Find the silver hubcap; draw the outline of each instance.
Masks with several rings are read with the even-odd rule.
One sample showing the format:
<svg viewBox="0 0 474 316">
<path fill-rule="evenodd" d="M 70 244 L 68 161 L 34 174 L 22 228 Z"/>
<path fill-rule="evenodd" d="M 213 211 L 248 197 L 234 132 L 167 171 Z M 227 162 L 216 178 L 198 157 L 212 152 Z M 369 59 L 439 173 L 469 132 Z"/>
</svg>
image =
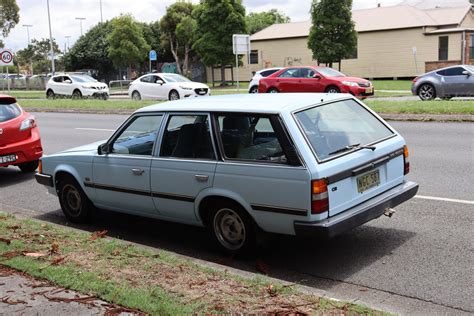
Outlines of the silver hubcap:
<svg viewBox="0 0 474 316">
<path fill-rule="evenodd" d="M 271 93 L 277 93 L 279 92 L 275 89 L 271 89 L 270 92 Z"/>
<path fill-rule="evenodd" d="M 173 91 L 174 92 L 171 92 L 170 96 L 170 100 L 178 100 L 179 98 L 179 97 L 178 93 Z"/>
<path fill-rule="evenodd" d="M 66 185 L 63 190 L 64 194 L 65 201 L 72 216 L 73 215 L 77 215 L 80 213 L 81 209 L 81 197 L 79 192 L 74 186 L 70 185 Z"/>
<path fill-rule="evenodd" d="M 133 99 L 139 101 L 140 100 L 140 96 L 139 93 L 135 92 L 134 94 L 133 92 Z"/>
<path fill-rule="evenodd" d="M 432 99 L 434 96 L 434 89 L 432 86 L 428 85 L 423 85 L 420 89 L 420 97 L 423 99 Z"/>
<path fill-rule="evenodd" d="M 338 91 L 334 88 L 330 88 L 329 90 L 328 88 L 328 93 L 338 93 Z"/>
<path fill-rule="evenodd" d="M 251 93 L 258 93 L 258 88 L 257 87 L 253 87 L 251 90 Z"/>
<path fill-rule="evenodd" d="M 242 247 L 245 241 L 246 235 L 245 226 L 242 220 L 238 214 L 231 209 L 225 208 L 219 210 L 216 214 L 214 218 L 214 230 L 217 237 L 220 243 L 226 248 L 230 250 L 236 250 Z"/>
</svg>

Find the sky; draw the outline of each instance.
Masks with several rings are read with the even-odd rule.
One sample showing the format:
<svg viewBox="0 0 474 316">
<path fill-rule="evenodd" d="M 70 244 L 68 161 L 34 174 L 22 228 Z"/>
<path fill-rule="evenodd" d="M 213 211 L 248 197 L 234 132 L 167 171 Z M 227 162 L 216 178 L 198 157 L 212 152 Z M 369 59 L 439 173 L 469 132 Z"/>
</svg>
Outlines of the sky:
<svg viewBox="0 0 474 316">
<path fill-rule="evenodd" d="M 164 15 L 167 7 L 176 1 L 174 0 L 49 0 L 51 17 L 52 34 L 62 50 L 68 43 L 71 47 L 81 34 L 80 23 L 76 18 L 86 18 L 82 22 L 83 33 L 101 20 L 100 9 L 100 3 L 102 3 L 103 21 L 108 20 L 122 13 L 130 13 L 138 20 L 144 22 L 150 22 L 158 20 Z M 27 29 L 29 29 L 30 39 L 49 38 L 47 7 L 47 0 L 16 0 L 20 10 L 20 21 L 5 40 L 5 47 L 16 51 L 28 46 Z M 275 8 L 290 17 L 293 22 L 310 20 L 309 12 L 312 0 L 242 0 L 248 12 L 259 12 Z M 467 0 L 353 0 L 353 10 L 377 7 L 377 2 L 384 6 L 396 5 L 405 2 L 415 5 L 430 3 L 432 5 L 452 6 L 469 2 Z M 28 28 L 22 25 L 34 25 Z M 191 0 L 196 4 L 199 0 Z"/>
</svg>

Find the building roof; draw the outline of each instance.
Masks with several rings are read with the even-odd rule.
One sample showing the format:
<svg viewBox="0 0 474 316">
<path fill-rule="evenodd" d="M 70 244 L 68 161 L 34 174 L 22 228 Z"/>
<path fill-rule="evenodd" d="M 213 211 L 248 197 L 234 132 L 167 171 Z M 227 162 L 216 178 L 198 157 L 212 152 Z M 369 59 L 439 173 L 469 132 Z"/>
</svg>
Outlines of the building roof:
<svg viewBox="0 0 474 316">
<path fill-rule="evenodd" d="M 172 112 L 176 111 L 181 112 L 237 112 L 260 113 L 277 114 L 283 112 L 290 112 L 304 107 L 318 104 L 323 102 L 341 99 L 353 98 L 349 95 L 345 94 L 309 93 L 282 93 L 280 94 L 242 94 L 204 97 L 192 98 L 160 103 L 139 109 L 137 112 L 150 112 L 163 111 Z"/>
<path fill-rule="evenodd" d="M 471 9 L 471 4 L 462 6 L 443 8 L 437 8 L 424 10 L 411 6 L 405 5 L 385 7 L 379 7 L 370 9 L 356 10 L 352 12 L 352 16 L 355 23 L 355 28 L 357 32 L 363 32 L 387 30 L 419 27 L 430 26 L 434 27 L 452 25 L 458 26 L 462 22 L 466 15 Z M 311 21 L 299 22 L 279 24 L 274 24 L 251 36 L 252 41 L 284 38 L 307 37 L 311 26 Z"/>
</svg>

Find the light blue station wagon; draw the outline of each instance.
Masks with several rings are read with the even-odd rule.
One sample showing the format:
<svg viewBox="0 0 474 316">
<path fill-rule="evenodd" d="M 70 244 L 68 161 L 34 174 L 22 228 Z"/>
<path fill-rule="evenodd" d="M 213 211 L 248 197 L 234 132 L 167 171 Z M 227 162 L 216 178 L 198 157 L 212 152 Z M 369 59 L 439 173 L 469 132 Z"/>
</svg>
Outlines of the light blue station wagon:
<svg viewBox="0 0 474 316">
<path fill-rule="evenodd" d="M 98 208 L 194 225 L 204 226 L 210 229 L 218 245 L 226 251 L 236 253 L 250 250 L 255 244 L 257 231 L 293 235 L 308 234 L 313 236 L 332 237 L 377 218 L 395 206 L 413 197 L 418 189 L 418 184 L 405 180 L 409 169 L 408 152 L 404 139 L 376 114 L 352 96 L 341 94 L 264 94 L 210 97 L 161 103 L 140 109 L 130 116 L 106 142 L 95 143 L 43 157 L 36 178 L 38 182 L 48 187 L 50 193 L 58 195 L 61 207 L 66 217 L 73 222 L 84 222 Z"/>
</svg>

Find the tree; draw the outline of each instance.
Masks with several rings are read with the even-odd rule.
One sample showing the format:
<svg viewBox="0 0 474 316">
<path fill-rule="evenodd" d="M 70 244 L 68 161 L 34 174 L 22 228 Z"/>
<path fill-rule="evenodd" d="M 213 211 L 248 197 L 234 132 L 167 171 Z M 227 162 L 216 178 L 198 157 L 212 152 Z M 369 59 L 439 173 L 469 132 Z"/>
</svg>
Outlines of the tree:
<svg viewBox="0 0 474 316">
<path fill-rule="evenodd" d="M 15 0 L 0 0 L 0 26 L 3 37 L 5 37 L 8 35 L 12 28 L 14 28 L 19 21 L 19 8 Z M 0 40 L 0 46 L 3 47 L 3 41 Z"/>
<path fill-rule="evenodd" d="M 125 66 L 129 68 L 129 70 L 138 63 L 142 62 L 147 58 L 150 47 L 146 42 L 144 38 L 143 30 L 140 24 L 136 22 L 131 15 L 121 15 L 111 20 L 112 30 L 107 39 L 109 43 L 108 56 L 116 67 L 120 67 Z"/>
<path fill-rule="evenodd" d="M 183 74 L 181 73 L 187 74 L 189 67 L 189 58 L 192 47 L 195 41 L 196 35 L 197 23 L 191 15 L 196 6 L 189 2 L 176 2 L 167 8 L 166 14 L 162 18 L 160 21 L 160 26 L 162 33 L 161 40 L 164 47 L 169 47 L 177 65 L 178 73 Z M 184 59 L 181 66 L 180 59 Z"/>
<path fill-rule="evenodd" d="M 354 51 L 357 47 L 357 35 L 352 18 L 351 8 L 352 6 L 352 0 L 313 0 L 311 9 L 312 25 L 308 39 L 308 48 L 312 50 L 314 59 L 321 63 L 325 63 L 332 67 L 332 62 L 339 62 L 339 67 L 342 59 L 351 57 Z"/>
<path fill-rule="evenodd" d="M 246 16 L 246 23 L 248 28 L 249 34 L 253 34 L 258 32 L 263 29 L 271 25 L 278 23 L 288 23 L 292 20 L 289 17 L 275 9 L 268 10 L 270 11 L 256 13 L 252 12 Z"/>
<path fill-rule="evenodd" d="M 232 34 L 241 34 L 246 32 L 245 15 L 245 9 L 240 0 L 201 0 L 201 4 L 196 9 L 193 13 L 196 19 L 198 32 L 196 41 L 193 47 L 196 51 L 205 65 L 221 65 L 221 85 L 225 85 L 225 65 L 235 63 L 235 58 L 232 47 Z"/>
<path fill-rule="evenodd" d="M 23 49 L 18 51 L 15 58 L 19 65 L 27 65 L 32 63 L 33 71 L 34 73 L 38 73 L 49 72 L 51 67 L 50 60 L 50 40 L 45 38 L 39 40 L 35 39 L 31 40 L 31 43 L 27 47 Z M 55 56 L 58 56 L 61 52 L 58 45 L 53 38 L 53 48 Z"/>
<path fill-rule="evenodd" d="M 114 66 L 108 55 L 108 51 L 110 46 L 106 36 L 112 32 L 112 25 L 110 21 L 99 23 L 90 29 L 89 31 L 79 38 L 72 48 L 65 54 L 64 58 L 65 68 L 70 71 L 82 69 L 93 69 L 98 71 L 97 76 L 101 79 L 108 77 L 114 70 Z"/>
</svg>

